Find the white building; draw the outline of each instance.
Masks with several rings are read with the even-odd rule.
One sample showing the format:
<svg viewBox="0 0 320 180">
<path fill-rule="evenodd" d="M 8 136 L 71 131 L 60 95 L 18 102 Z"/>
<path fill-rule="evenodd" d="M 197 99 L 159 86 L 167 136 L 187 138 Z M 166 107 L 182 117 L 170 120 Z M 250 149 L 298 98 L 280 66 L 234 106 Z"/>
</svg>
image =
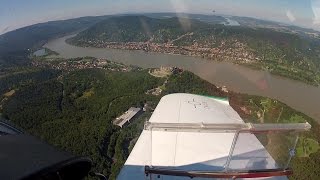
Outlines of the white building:
<svg viewBox="0 0 320 180">
<path fill-rule="evenodd" d="M 130 120 L 135 116 L 141 111 L 141 108 L 138 108 L 132 107 L 128 109 L 125 113 L 118 117 L 113 121 L 113 124 L 116 125 L 120 126 L 122 128 L 126 123 L 130 123 Z"/>
</svg>

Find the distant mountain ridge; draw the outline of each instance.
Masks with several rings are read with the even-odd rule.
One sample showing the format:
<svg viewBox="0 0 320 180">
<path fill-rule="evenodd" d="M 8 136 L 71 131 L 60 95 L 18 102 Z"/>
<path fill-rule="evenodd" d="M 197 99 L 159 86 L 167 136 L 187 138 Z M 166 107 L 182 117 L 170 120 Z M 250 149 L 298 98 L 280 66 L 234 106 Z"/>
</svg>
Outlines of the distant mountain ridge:
<svg viewBox="0 0 320 180">
<path fill-rule="evenodd" d="M 256 19 L 257 18 L 248 17 L 232 16 L 231 19 L 235 20 L 241 24 L 243 26 L 261 28 L 266 28 L 271 29 L 282 32 L 286 32 L 291 33 L 298 34 L 305 37 L 319 38 L 320 38 L 320 32 L 313 29 L 309 28 L 300 27 L 295 25 L 291 25 L 283 23 L 266 20 Z"/>
</svg>

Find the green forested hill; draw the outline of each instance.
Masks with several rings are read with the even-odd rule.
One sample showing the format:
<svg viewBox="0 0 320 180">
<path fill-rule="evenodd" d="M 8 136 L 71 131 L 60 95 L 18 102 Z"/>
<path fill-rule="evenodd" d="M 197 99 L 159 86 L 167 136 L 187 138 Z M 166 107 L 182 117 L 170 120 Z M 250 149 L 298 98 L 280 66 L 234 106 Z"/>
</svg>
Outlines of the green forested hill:
<svg viewBox="0 0 320 180">
<path fill-rule="evenodd" d="M 77 44 L 77 41 L 90 41 L 88 40 L 96 41 L 119 42 L 135 42 L 148 41 L 153 35 L 155 42 L 166 42 L 171 39 L 171 40 L 176 38 L 181 35 L 189 31 L 199 29 L 202 27 L 208 27 L 207 24 L 199 21 L 186 19 L 179 19 L 176 17 L 172 18 L 158 19 L 151 18 L 144 16 L 121 16 L 117 17 L 114 17 L 101 21 L 90 28 L 86 30 L 81 32 L 71 41 Z M 185 24 L 185 27 L 181 27 L 181 24 Z"/>
<path fill-rule="evenodd" d="M 179 48 L 184 49 L 185 47 L 200 48 L 217 48 L 211 52 L 209 50 L 202 52 L 214 55 L 213 51 L 218 52 L 223 55 L 223 60 L 227 60 L 231 56 L 246 56 L 251 53 L 253 54 L 250 58 L 248 63 L 244 63 L 237 60 L 235 63 L 241 63 L 254 68 L 264 69 L 276 74 L 299 80 L 316 85 L 320 84 L 320 41 L 316 38 L 307 38 L 290 32 L 282 32 L 266 28 L 256 28 L 244 26 L 227 26 L 220 24 L 209 24 L 195 19 L 181 18 L 176 17 L 159 19 L 142 16 L 121 16 L 119 17 L 112 17 L 102 21 L 83 31 L 76 36 L 68 40 L 69 43 L 81 46 L 90 46 L 103 47 L 104 43 L 117 42 L 121 43 L 130 42 L 139 42 L 168 43 L 177 46 L 176 52 L 179 54 Z"/>
<path fill-rule="evenodd" d="M 19 66 L 29 64 L 30 60 L 28 56 L 30 52 L 40 47 L 50 39 L 70 33 L 81 30 L 90 26 L 108 17 L 106 16 L 98 16 L 96 17 L 84 17 L 66 20 L 52 21 L 44 23 L 41 23 L 21 28 L 4 34 L 0 35 L 0 69 L 13 66 Z"/>
<path fill-rule="evenodd" d="M 162 96 L 169 93 L 183 92 L 215 96 L 228 96 L 231 105 L 246 122 L 303 122 L 307 121 L 313 125 L 312 131 L 304 135 L 298 146 L 301 150 L 293 161 L 294 174 L 293 179 L 316 179 L 319 175 L 320 164 L 319 160 L 320 154 L 318 149 L 304 150 L 311 147 L 310 142 L 316 142 L 320 140 L 319 125 L 312 119 L 278 101 L 267 98 L 234 93 L 233 92 L 225 93 L 220 89 L 189 72 L 169 76 L 164 92 L 160 96 L 146 95 L 147 90 L 162 85 L 165 79 L 150 76 L 147 70 L 136 70 L 129 72 L 117 72 L 99 69 L 85 69 L 73 71 L 68 74 L 56 73 L 61 77 L 51 76 L 37 81 L 33 80 L 26 84 L 19 81 L 3 89 L 6 93 L 14 88 L 15 92 L 6 99 L 3 105 L 3 114 L 19 127 L 53 145 L 77 155 L 83 155 L 91 157 L 94 162 L 94 171 L 103 173 L 111 179 L 115 178 L 126 159 L 137 138 L 142 130 L 144 121 L 151 116 L 151 112 L 147 111 L 129 125 L 122 129 L 112 125 L 112 120 L 132 106 L 141 106 L 147 102 L 153 109 Z M 30 74 L 27 79 L 37 79 L 37 74 Z M 0 84 L 8 80 L 0 78 Z M 47 73 L 53 70 L 42 70 Z M 21 76 L 12 74 L 11 80 L 15 76 Z M 257 115 L 264 112 L 263 116 Z"/>
</svg>

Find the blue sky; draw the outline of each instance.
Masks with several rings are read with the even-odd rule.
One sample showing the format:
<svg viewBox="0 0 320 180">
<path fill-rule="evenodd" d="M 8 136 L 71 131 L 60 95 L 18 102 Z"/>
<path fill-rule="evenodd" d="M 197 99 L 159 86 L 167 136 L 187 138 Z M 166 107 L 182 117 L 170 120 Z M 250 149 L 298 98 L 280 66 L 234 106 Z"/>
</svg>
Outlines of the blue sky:
<svg viewBox="0 0 320 180">
<path fill-rule="evenodd" d="M 54 20 L 67 19 L 71 18 L 91 15 L 91 16 L 111 14 L 137 12 L 182 12 L 193 13 L 212 14 L 212 10 L 215 10 L 217 14 L 233 15 L 254 17 L 288 23 L 320 30 L 320 0 L 232 0 L 157 0 L 70 0 L 10 0 L 0 0 L 0 35 L 8 31 L 32 24 Z"/>
</svg>

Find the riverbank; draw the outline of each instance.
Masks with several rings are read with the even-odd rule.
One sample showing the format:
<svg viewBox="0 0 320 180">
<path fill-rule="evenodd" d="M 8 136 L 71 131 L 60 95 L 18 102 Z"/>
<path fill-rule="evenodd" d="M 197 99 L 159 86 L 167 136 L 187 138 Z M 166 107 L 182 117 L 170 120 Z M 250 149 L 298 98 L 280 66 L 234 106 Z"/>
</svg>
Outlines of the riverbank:
<svg viewBox="0 0 320 180">
<path fill-rule="evenodd" d="M 282 64 L 277 61 L 263 61 L 258 57 L 244 44 L 240 42 L 236 41 L 233 44 L 233 48 L 221 46 L 213 48 L 207 47 L 205 48 L 197 45 L 185 46 L 177 46 L 173 44 L 174 40 L 169 43 L 138 42 L 107 42 L 85 41 L 75 41 L 72 36 L 71 38 L 66 39 L 66 43 L 67 43 L 73 46 L 77 46 L 87 48 L 93 47 L 94 48 L 107 48 L 111 49 L 132 50 L 141 50 L 147 52 L 151 52 L 167 54 L 174 55 L 183 55 L 193 57 L 202 58 L 207 60 L 218 61 L 225 61 L 241 65 L 258 70 L 266 70 L 273 74 L 285 77 L 291 79 L 296 80 L 315 86 L 319 86 L 320 80 L 320 74 L 306 69 L 301 69 L 294 66 L 290 66 L 287 64 Z"/>
<path fill-rule="evenodd" d="M 140 51 L 134 51 L 103 48 L 94 48 L 90 47 L 86 48 L 74 46 L 66 43 L 65 40 L 73 36 L 66 36 L 64 37 L 55 39 L 48 42 L 45 46 L 46 47 L 59 53 L 57 57 L 64 58 L 72 58 L 89 56 L 99 58 L 106 58 L 113 61 L 129 65 L 133 65 L 145 68 L 157 68 L 164 66 L 178 67 L 192 72 L 211 83 L 220 86 L 226 86 L 227 88 L 236 92 L 269 97 L 283 102 L 289 106 L 307 115 L 320 122 L 320 113 L 318 109 L 320 106 L 320 88 L 303 83 L 299 81 L 291 80 L 280 76 L 272 75 L 269 71 L 261 70 L 252 70 L 254 69 L 226 62 L 209 61 L 202 58 L 179 55 L 174 55 L 157 53 Z"/>
</svg>

